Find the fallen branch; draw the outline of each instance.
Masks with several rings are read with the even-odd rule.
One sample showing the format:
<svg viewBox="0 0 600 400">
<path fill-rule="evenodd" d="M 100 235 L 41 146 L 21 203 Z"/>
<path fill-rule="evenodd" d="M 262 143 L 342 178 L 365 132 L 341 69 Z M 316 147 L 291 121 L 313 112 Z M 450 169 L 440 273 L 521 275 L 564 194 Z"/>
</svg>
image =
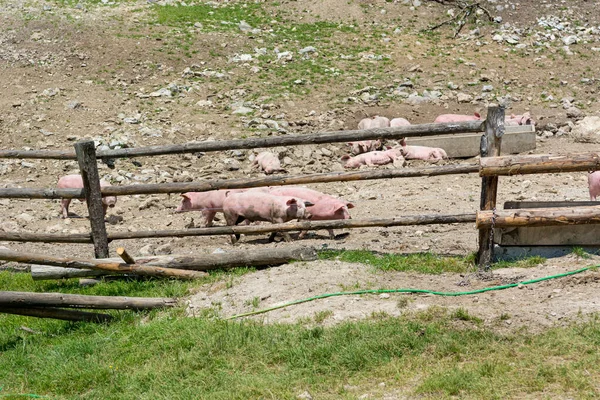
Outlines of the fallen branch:
<svg viewBox="0 0 600 400">
<path fill-rule="evenodd" d="M 457 29 L 453 37 L 456 38 L 462 29 L 466 24 L 468 19 L 471 15 L 476 14 L 477 10 L 482 10 L 487 17 L 488 17 L 489 21 L 493 21 L 493 18 L 488 10 L 482 6 L 479 2 L 470 4 L 464 3 L 456 3 L 461 10 L 453 17 L 436 25 L 427 28 L 422 30 L 422 32 L 428 31 L 432 31 L 446 25 L 454 23 L 458 25 Z M 433 0 L 441 4 L 445 4 L 443 0 Z"/>
</svg>

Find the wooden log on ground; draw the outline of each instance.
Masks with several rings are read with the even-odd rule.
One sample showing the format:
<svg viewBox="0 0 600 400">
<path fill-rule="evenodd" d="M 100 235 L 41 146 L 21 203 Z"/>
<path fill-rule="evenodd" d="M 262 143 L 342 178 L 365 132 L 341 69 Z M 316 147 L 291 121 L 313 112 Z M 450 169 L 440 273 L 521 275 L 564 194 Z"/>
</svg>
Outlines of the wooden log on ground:
<svg viewBox="0 0 600 400">
<path fill-rule="evenodd" d="M 567 225 L 596 224 L 600 223 L 600 206 L 585 207 L 551 208 L 501 210 L 493 211 L 478 211 L 476 224 L 478 229 L 491 228 L 493 226 L 497 228 L 521 226 L 533 227 L 540 226 Z"/>
<path fill-rule="evenodd" d="M 180 269 L 206 271 L 216 269 L 225 269 L 246 266 L 280 265 L 292 261 L 312 261 L 317 259 L 317 254 L 315 249 L 311 247 L 282 247 L 282 248 L 241 251 L 237 250 L 218 254 L 204 254 L 200 256 L 182 255 L 167 255 L 159 256 L 137 257 L 137 263 L 141 264 Z M 99 276 L 109 274 L 105 271 L 101 271 L 43 266 L 32 265 L 31 270 L 32 280 L 40 280 Z M 120 261 L 112 258 L 106 261 Z"/>
<path fill-rule="evenodd" d="M 374 139 L 398 139 L 404 137 L 432 136 L 445 134 L 479 132 L 483 132 L 483 121 L 469 121 L 467 122 L 432 124 L 421 124 L 402 127 L 386 128 L 379 128 L 364 130 L 350 130 L 304 135 L 294 135 L 272 136 L 264 138 L 240 139 L 216 141 L 191 142 L 182 144 L 155 146 L 99 151 L 95 157 L 100 158 L 121 158 L 205 152 L 285 146 L 333 143 Z M 75 154 L 66 150 L 44 151 L 0 150 L 0 158 L 35 158 L 58 159 L 76 159 Z"/>
<path fill-rule="evenodd" d="M 137 264 L 132 265 L 116 262 L 110 262 L 102 260 L 89 260 L 63 257 L 63 258 L 37 254 L 21 253 L 8 250 L 0 249 L 0 260 L 12 261 L 29 264 L 49 265 L 61 267 L 80 268 L 87 269 L 108 271 L 117 274 L 133 274 L 145 276 L 164 277 L 170 277 L 184 279 L 194 279 L 206 276 L 205 272 L 194 271 L 164 268 Z"/>
<path fill-rule="evenodd" d="M 112 316 L 105 314 L 88 312 L 76 310 L 68 310 L 57 308 L 51 308 L 47 307 L 41 308 L 32 308 L 0 307 L 0 313 L 14 314 L 15 315 L 29 316 L 41 318 L 48 318 L 72 321 L 97 322 L 107 322 L 112 320 Z"/>
<path fill-rule="evenodd" d="M 480 154 L 480 160 L 490 157 L 496 157 L 500 155 L 501 151 L 501 143 L 505 130 L 504 122 L 505 116 L 504 107 L 489 107 L 487 117 L 485 123 L 485 134 L 481 137 Z M 479 230 L 478 248 L 478 262 L 479 268 L 489 268 L 493 258 L 493 229 L 487 228 L 483 228 Z M 480 210 L 493 210 L 496 206 L 498 180 L 498 176 L 482 177 L 482 183 L 480 205 Z"/>
<path fill-rule="evenodd" d="M 249 188 L 267 186 L 294 185 L 317 183 L 325 183 L 343 181 L 350 181 L 416 177 L 479 173 L 479 165 L 473 164 L 459 164 L 416 168 L 380 169 L 368 171 L 340 172 L 303 175 L 299 176 L 274 176 L 262 178 L 248 178 L 224 180 L 204 180 L 196 182 L 182 183 L 142 184 L 134 185 L 101 187 L 102 196 L 116 196 L 146 194 L 157 194 L 195 192 L 223 189 Z M 83 198 L 83 189 L 40 189 L 18 188 L 0 189 L 0 198 L 29 198 L 42 199 Z"/>
<path fill-rule="evenodd" d="M 109 254 L 108 242 L 106 228 L 104 218 L 104 209 L 100 187 L 100 178 L 98 173 L 94 140 L 76 142 L 74 146 L 76 153 L 84 188 L 84 192 L 90 220 L 92 239 L 94 244 L 95 258 L 108 258 Z"/>
<path fill-rule="evenodd" d="M 600 153 L 584 153 L 580 154 L 558 155 L 528 155 L 506 156 L 483 159 L 480 160 L 480 176 L 506 176 L 527 174 L 548 173 L 575 172 L 594 171 L 600 169 Z"/>
<path fill-rule="evenodd" d="M 172 307 L 177 306 L 177 300 L 173 298 L 154 298 L 134 297 L 112 296 L 94 296 L 58 293 L 43 293 L 0 291 L 0 308 L 5 307 L 17 308 L 44 307 L 78 308 L 99 309 L 120 309 L 143 310 Z"/>
<path fill-rule="evenodd" d="M 504 203 L 504 209 L 520 209 L 543 208 L 550 208 L 571 207 L 594 206 L 600 205 L 600 201 L 508 201 Z"/>
</svg>

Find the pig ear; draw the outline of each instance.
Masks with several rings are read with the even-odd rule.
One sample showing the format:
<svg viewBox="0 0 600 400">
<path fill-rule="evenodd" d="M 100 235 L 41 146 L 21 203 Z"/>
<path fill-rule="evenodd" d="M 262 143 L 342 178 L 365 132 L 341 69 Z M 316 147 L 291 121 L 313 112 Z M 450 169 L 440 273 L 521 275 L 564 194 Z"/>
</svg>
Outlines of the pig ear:
<svg viewBox="0 0 600 400">
<path fill-rule="evenodd" d="M 182 193 L 181 195 L 180 193 L 180 196 L 189 200 L 190 200 L 190 196 L 186 193 Z"/>
<path fill-rule="evenodd" d="M 354 143 L 350 142 L 345 143 L 349 146 L 353 146 L 353 144 Z"/>
<path fill-rule="evenodd" d="M 286 202 L 286 205 L 290 205 L 297 204 L 297 200 L 294 198 L 290 199 Z"/>
<path fill-rule="evenodd" d="M 345 155 L 341 157 L 341 160 L 344 161 L 350 159 L 350 156 L 349 155 Z"/>
<path fill-rule="evenodd" d="M 404 138 L 402 138 L 399 142 L 401 146 L 406 146 L 406 139 Z"/>
<path fill-rule="evenodd" d="M 348 209 L 354 208 L 355 207 L 353 203 L 347 202 L 346 205 Z"/>
<path fill-rule="evenodd" d="M 308 207 L 314 206 L 314 203 L 309 201 L 304 201 L 305 206 Z"/>
</svg>

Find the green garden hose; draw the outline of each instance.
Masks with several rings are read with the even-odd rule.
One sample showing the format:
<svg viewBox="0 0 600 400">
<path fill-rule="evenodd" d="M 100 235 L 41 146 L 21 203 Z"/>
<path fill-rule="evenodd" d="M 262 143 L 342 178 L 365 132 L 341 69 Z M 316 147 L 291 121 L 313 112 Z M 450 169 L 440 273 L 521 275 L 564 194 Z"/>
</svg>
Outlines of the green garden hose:
<svg viewBox="0 0 600 400">
<path fill-rule="evenodd" d="M 577 274 L 588 270 L 600 267 L 600 265 L 590 266 L 580 269 L 568 272 L 516 283 L 496 286 L 476 290 L 461 292 L 442 292 L 420 289 L 390 289 L 368 290 L 362 290 L 350 292 L 341 292 L 325 294 L 303 299 L 293 301 L 284 304 L 250 312 L 234 315 L 226 318 L 226 320 L 261 314 L 282 308 L 315 300 L 338 296 L 347 295 L 375 294 L 392 293 L 423 293 L 444 296 L 456 296 L 471 295 L 490 291 L 499 290 L 525 285 L 531 284 L 547 280 L 554 279 Z"/>
</svg>

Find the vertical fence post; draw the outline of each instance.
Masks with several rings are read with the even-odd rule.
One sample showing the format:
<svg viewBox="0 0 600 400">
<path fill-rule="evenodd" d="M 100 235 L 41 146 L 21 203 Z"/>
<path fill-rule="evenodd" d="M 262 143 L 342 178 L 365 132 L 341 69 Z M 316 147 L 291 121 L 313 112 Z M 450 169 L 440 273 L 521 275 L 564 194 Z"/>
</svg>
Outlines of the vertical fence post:
<svg viewBox="0 0 600 400">
<path fill-rule="evenodd" d="M 83 181 L 85 198 L 88 209 L 92 236 L 96 258 L 109 258 L 109 253 L 107 235 L 104 219 L 104 211 L 100 186 L 100 180 L 97 165 L 94 141 L 79 141 L 74 145 L 79 166 Z"/>
<path fill-rule="evenodd" d="M 503 106 L 494 106 L 488 108 L 488 112 L 485 124 L 485 132 L 481 139 L 480 150 L 480 157 L 490 157 L 499 156 L 501 151 L 501 143 L 502 137 L 505 131 L 504 121 L 505 117 L 505 110 Z M 478 263 L 480 269 L 485 268 L 489 268 L 493 257 L 493 226 L 490 228 L 484 228 L 479 230 L 479 240 Z M 496 205 L 498 182 L 498 176 L 482 177 L 482 182 L 480 208 L 482 210 L 491 210 L 495 209 Z"/>
</svg>

